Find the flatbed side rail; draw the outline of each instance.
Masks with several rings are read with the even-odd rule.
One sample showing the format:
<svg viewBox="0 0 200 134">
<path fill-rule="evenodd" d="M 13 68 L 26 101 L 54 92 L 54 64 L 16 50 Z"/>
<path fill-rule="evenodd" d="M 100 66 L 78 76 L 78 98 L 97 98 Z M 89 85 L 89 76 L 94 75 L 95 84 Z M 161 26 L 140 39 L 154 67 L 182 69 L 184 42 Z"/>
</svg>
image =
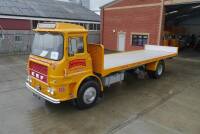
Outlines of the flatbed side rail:
<svg viewBox="0 0 200 134">
<path fill-rule="evenodd" d="M 138 67 L 146 64 L 162 60 L 167 59 L 173 57 L 177 56 L 175 55 L 177 54 L 169 54 L 171 55 L 167 55 L 165 56 L 159 57 L 152 59 L 146 60 L 139 62 L 125 65 L 121 66 L 108 69 L 104 70 L 105 71 L 101 74 L 104 74 L 101 76 L 107 76 L 107 75 L 112 73 L 115 72 L 127 70 L 129 69 Z"/>
<path fill-rule="evenodd" d="M 178 54 L 178 47 L 173 47 L 165 46 L 151 45 L 145 45 L 145 50 L 149 50 L 158 51 L 163 51 L 175 54 L 179 55 Z"/>
<path fill-rule="evenodd" d="M 104 69 L 104 46 L 100 44 L 88 44 L 88 53 L 91 55 L 93 67 L 93 70 L 95 73 L 102 74 Z"/>
<path fill-rule="evenodd" d="M 111 73 L 129 69 L 134 68 L 150 63 L 166 59 L 174 57 L 178 55 L 178 48 L 176 47 L 159 46 L 157 45 L 146 45 L 145 48 L 145 50 L 156 51 L 164 51 L 168 53 L 169 54 L 167 54 L 163 56 L 159 56 L 151 59 L 143 60 L 139 62 L 136 62 L 129 64 L 124 65 L 111 68 L 107 69 L 102 72 L 102 76 L 106 76 Z"/>
</svg>

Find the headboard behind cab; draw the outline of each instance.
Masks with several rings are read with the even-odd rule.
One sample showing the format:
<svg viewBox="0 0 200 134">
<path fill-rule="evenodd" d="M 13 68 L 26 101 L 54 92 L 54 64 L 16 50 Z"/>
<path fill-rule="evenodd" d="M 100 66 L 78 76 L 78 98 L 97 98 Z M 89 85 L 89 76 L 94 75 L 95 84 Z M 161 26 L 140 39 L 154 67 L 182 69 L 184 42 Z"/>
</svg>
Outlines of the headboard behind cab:
<svg viewBox="0 0 200 134">
<path fill-rule="evenodd" d="M 88 44 L 88 53 L 91 55 L 93 67 L 93 70 L 95 73 L 102 74 L 104 69 L 104 46 L 100 44 Z"/>
</svg>

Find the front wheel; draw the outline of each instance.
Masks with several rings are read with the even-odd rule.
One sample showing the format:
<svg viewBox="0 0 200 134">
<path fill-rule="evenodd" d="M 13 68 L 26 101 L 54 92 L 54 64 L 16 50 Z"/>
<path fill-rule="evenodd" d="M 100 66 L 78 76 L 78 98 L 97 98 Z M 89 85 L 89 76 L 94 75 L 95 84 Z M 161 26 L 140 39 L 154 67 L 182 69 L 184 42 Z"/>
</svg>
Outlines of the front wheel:
<svg viewBox="0 0 200 134">
<path fill-rule="evenodd" d="M 89 108 L 95 105 L 99 97 L 100 93 L 100 87 L 98 83 L 99 82 L 97 82 L 94 80 L 90 80 L 85 82 L 80 86 L 78 93 L 76 101 L 76 104 L 79 109 L 84 109 Z"/>
<path fill-rule="evenodd" d="M 151 78 L 158 79 L 164 74 L 165 70 L 165 62 L 162 60 L 161 62 L 160 60 L 157 66 L 156 71 L 149 71 L 148 73 Z"/>
</svg>

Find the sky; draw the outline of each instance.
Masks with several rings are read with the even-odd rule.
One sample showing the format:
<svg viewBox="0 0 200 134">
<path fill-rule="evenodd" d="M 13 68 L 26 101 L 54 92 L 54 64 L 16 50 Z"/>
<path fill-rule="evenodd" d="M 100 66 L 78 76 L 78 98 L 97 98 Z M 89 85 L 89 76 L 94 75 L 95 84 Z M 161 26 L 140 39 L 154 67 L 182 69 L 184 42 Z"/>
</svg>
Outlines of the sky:
<svg viewBox="0 0 200 134">
<path fill-rule="evenodd" d="M 90 0 L 90 5 L 92 10 L 99 10 L 99 6 L 100 7 L 114 0 Z M 68 0 L 59 0 L 62 1 L 70 1 Z M 75 0 L 78 1 L 80 0 Z M 69 0 L 71 1 L 73 0 Z"/>
<path fill-rule="evenodd" d="M 100 7 L 112 1 L 115 1 L 113 0 L 90 0 L 90 10 L 94 11 L 98 14 L 100 14 Z M 62 1 L 74 1 L 72 0 L 59 0 Z M 77 0 L 75 1 L 79 1 L 81 0 Z"/>
<path fill-rule="evenodd" d="M 99 10 L 99 6 L 100 7 L 114 0 L 91 0 L 91 10 Z"/>
</svg>

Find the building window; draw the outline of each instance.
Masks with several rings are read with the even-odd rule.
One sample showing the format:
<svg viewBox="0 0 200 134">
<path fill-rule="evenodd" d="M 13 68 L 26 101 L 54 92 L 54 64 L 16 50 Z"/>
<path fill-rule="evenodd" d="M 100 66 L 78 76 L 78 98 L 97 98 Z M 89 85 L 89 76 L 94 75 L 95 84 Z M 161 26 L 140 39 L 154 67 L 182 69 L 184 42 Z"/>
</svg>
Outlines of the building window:
<svg viewBox="0 0 200 134">
<path fill-rule="evenodd" d="M 100 24 L 97 24 L 97 30 L 100 30 Z"/>
<path fill-rule="evenodd" d="M 80 25 L 84 27 L 86 30 L 87 28 L 87 24 L 83 23 L 80 23 Z"/>
<path fill-rule="evenodd" d="M 0 33 L 0 40 L 4 39 L 3 38 L 3 33 Z"/>
<path fill-rule="evenodd" d="M 149 37 L 148 34 L 132 34 L 132 46 L 143 46 L 147 44 L 148 44 Z"/>
<path fill-rule="evenodd" d="M 18 42 L 22 41 L 22 36 L 16 35 L 15 37 L 15 41 Z"/>
<path fill-rule="evenodd" d="M 95 24 L 81 23 L 72 23 L 70 24 L 74 24 L 82 26 L 86 29 L 92 31 L 99 31 L 100 29 L 100 24 Z"/>
<path fill-rule="evenodd" d="M 33 20 L 32 23 L 32 28 L 35 29 L 37 28 L 37 23 L 38 25 L 39 21 Z"/>
<path fill-rule="evenodd" d="M 70 38 L 69 39 L 69 43 L 68 52 L 69 56 L 72 56 L 76 54 L 83 53 L 84 51 L 84 46 L 83 37 L 72 37 Z"/>
<path fill-rule="evenodd" d="M 89 24 L 89 30 L 94 30 L 94 24 Z"/>
<path fill-rule="evenodd" d="M 100 24 L 89 24 L 89 30 L 99 31 L 100 29 Z"/>
<path fill-rule="evenodd" d="M 94 30 L 97 30 L 97 24 L 94 24 Z"/>
</svg>

